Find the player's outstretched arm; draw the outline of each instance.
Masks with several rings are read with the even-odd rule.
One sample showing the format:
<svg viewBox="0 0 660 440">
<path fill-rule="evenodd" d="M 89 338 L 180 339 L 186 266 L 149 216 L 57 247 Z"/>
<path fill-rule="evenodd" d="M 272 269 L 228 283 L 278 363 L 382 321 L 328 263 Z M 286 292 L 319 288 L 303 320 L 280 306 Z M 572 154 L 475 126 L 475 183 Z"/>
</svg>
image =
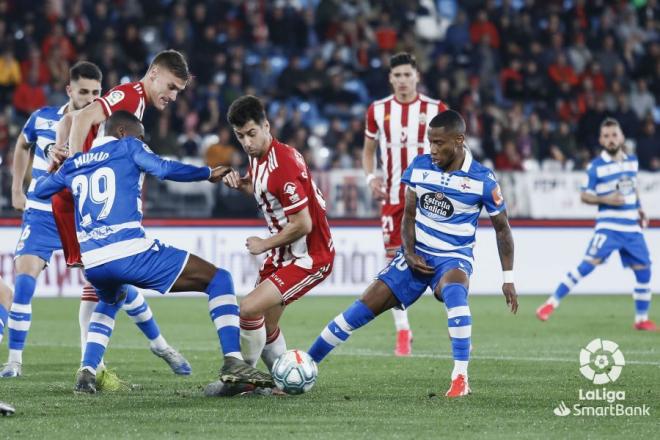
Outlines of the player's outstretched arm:
<svg viewBox="0 0 660 440">
<path fill-rule="evenodd" d="M 504 282 L 502 286 L 502 290 L 508 306 L 515 315 L 518 309 L 518 304 L 517 295 L 513 279 L 514 245 L 512 234 L 505 209 L 498 214 L 490 217 L 496 233 L 496 239 L 499 255 L 504 276 Z"/>
<path fill-rule="evenodd" d="M 254 236 L 248 237 L 246 242 L 246 246 L 250 253 L 254 255 L 258 255 L 271 249 L 290 244 L 311 232 L 313 227 L 311 216 L 307 207 L 293 214 L 288 215 L 288 222 L 280 232 L 266 239 Z"/>
<path fill-rule="evenodd" d="M 404 257 L 409 267 L 414 271 L 423 275 L 434 275 L 434 269 L 427 265 L 423 257 L 415 253 L 415 243 L 416 239 L 415 230 L 415 219 L 417 200 L 417 196 L 414 190 L 407 187 L 405 197 L 405 205 L 401 228 L 402 232 L 402 237 L 404 252 Z"/>
<path fill-rule="evenodd" d="M 26 203 L 27 201 L 23 186 L 24 179 L 29 165 L 30 153 L 30 144 L 23 135 L 19 135 L 16 144 L 13 157 L 12 178 L 12 206 L 19 211 L 25 210 Z"/>
<path fill-rule="evenodd" d="M 232 169 L 225 167 L 217 167 L 213 169 L 209 167 L 199 167 L 172 160 L 165 160 L 151 151 L 147 145 L 135 139 L 129 141 L 128 147 L 132 152 L 133 159 L 140 169 L 163 180 L 169 180 L 181 182 L 189 182 L 209 180 L 213 182 L 217 182 L 227 173 Z"/>
<path fill-rule="evenodd" d="M 96 100 L 86 107 L 73 114 L 68 139 L 68 146 L 72 155 L 82 151 L 85 139 L 93 125 L 99 124 L 107 119 L 100 102 Z"/>
</svg>

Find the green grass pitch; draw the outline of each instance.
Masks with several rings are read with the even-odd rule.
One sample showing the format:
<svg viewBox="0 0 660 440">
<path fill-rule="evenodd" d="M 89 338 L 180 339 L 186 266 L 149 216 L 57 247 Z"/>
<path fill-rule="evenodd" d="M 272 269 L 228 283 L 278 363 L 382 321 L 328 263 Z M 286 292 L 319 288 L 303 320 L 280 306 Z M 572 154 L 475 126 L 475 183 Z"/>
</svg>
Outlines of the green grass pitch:
<svg viewBox="0 0 660 440">
<path fill-rule="evenodd" d="M 150 302 L 165 337 L 186 356 L 194 368 L 192 377 L 175 377 L 164 363 L 150 353 L 145 339 L 123 313 L 119 318 L 106 358 L 108 365 L 137 387 L 133 391 L 74 397 L 72 387 L 79 357 L 77 316 L 78 302 L 73 299 L 35 299 L 32 328 L 24 356 L 24 376 L 17 379 L 0 379 L 0 399 L 14 404 L 17 411 L 13 417 L 0 417 L 0 439 L 140 438 L 145 439 L 181 438 L 250 439 L 305 438 L 351 439 L 483 438 L 657 438 L 660 408 L 660 333 L 643 333 L 632 330 L 633 305 L 630 296 L 569 296 L 548 323 L 538 322 L 533 314 L 542 297 L 523 296 L 518 317 L 508 314 L 502 297 L 471 297 L 474 348 L 470 369 L 471 396 L 453 400 L 445 399 L 452 363 L 444 309 L 433 298 L 424 297 L 409 311 L 414 333 L 414 357 L 402 359 L 392 356 L 394 337 L 392 318 L 388 313 L 357 333 L 320 365 L 319 381 L 310 393 L 294 397 L 245 397 L 226 399 L 204 398 L 202 387 L 215 379 L 220 360 L 216 337 L 203 298 L 149 298 Z M 619 380 L 606 388 L 626 391 L 625 405 L 651 405 L 650 417 L 557 417 L 552 410 L 562 401 L 570 407 L 578 402 L 578 390 L 598 389 L 579 373 L 579 349 L 598 337 L 618 342 L 627 362 Z M 284 315 L 282 326 L 289 347 L 307 349 L 326 323 L 355 299 L 348 297 L 307 297 L 292 306 Z M 6 334 L 0 352 L 1 361 L 7 357 Z"/>
</svg>

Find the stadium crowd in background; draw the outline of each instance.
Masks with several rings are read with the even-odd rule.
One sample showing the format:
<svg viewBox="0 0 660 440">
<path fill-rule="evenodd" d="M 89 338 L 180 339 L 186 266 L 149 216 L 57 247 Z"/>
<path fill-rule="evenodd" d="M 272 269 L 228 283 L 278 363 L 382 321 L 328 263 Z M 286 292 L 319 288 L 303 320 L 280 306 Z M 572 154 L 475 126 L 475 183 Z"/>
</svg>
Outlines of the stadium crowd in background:
<svg viewBox="0 0 660 440">
<path fill-rule="evenodd" d="M 422 91 L 463 114 L 468 125 L 468 144 L 476 157 L 499 170 L 580 169 L 596 154 L 599 123 L 607 116 L 616 117 L 637 152 L 641 170 L 660 170 L 660 3 L 656 0 L 617 1 L 591 0 L 558 1 L 512 0 L 467 1 L 445 0 L 374 1 L 342 0 L 204 0 L 114 0 L 36 1 L 0 0 L 0 157 L 4 170 L 11 169 L 11 146 L 30 112 L 46 104 L 62 105 L 66 100 L 67 69 L 77 60 L 86 59 L 97 63 L 104 73 L 104 91 L 121 82 L 138 80 L 156 51 L 170 47 L 185 53 L 195 80 L 165 112 L 146 111 L 144 121 L 149 143 L 160 155 L 206 157 L 226 163 L 246 162 L 223 117 L 232 101 L 243 94 L 255 94 L 266 99 L 274 136 L 302 151 L 312 169 L 360 168 L 366 106 L 389 90 L 387 59 L 398 50 L 415 54 L 421 71 Z"/>
</svg>

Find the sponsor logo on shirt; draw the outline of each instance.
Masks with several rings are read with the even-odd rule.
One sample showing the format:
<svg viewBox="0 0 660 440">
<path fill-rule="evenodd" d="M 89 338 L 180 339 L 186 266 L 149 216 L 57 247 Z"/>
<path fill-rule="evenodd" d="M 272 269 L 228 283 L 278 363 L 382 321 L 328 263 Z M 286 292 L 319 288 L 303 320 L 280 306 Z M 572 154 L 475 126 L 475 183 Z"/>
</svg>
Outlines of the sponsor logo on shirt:
<svg viewBox="0 0 660 440">
<path fill-rule="evenodd" d="M 437 192 L 439 193 L 425 193 L 420 199 L 420 208 L 424 214 L 433 219 L 439 220 L 446 219 L 452 216 L 455 209 L 450 200 L 443 193 Z"/>
</svg>

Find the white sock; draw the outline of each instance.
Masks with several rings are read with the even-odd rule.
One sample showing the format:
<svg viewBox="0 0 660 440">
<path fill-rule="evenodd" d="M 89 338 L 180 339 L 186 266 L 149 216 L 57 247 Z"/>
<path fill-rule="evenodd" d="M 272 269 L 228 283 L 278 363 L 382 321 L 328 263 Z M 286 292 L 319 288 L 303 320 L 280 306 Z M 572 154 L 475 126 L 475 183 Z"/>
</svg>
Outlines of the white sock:
<svg viewBox="0 0 660 440">
<path fill-rule="evenodd" d="M 394 319 L 395 326 L 397 331 L 406 330 L 410 330 L 410 326 L 409 323 L 407 310 L 403 310 L 392 308 L 392 312 Z"/>
<path fill-rule="evenodd" d="M 154 339 L 150 341 L 150 347 L 155 350 L 160 352 L 165 350 L 165 349 L 169 348 L 169 345 L 165 339 L 161 334 Z"/>
<path fill-rule="evenodd" d="M 81 361 L 84 356 L 87 340 L 88 333 L 88 329 L 92 314 L 93 314 L 98 302 L 94 302 L 86 299 L 82 299 L 80 303 L 79 310 L 80 339 L 81 345 Z"/>
<path fill-rule="evenodd" d="M 22 350 L 16 350 L 10 349 L 9 352 L 8 358 L 8 362 L 16 362 L 20 364 L 22 364 Z"/>
<path fill-rule="evenodd" d="M 277 358 L 287 351 L 285 338 L 279 327 L 278 327 L 272 335 L 268 335 L 266 342 L 261 355 L 261 358 L 270 372 L 274 363 Z"/>
<path fill-rule="evenodd" d="M 264 318 L 261 317 L 257 319 L 240 319 L 240 336 L 241 352 L 245 362 L 255 367 L 260 357 L 266 342 L 266 332 L 264 322 Z"/>
<path fill-rule="evenodd" d="M 555 308 L 557 308 L 559 305 L 559 300 L 557 300 L 554 295 L 550 296 L 546 302 L 546 304 L 550 304 Z"/>
<path fill-rule="evenodd" d="M 469 361 L 465 361 L 455 360 L 454 362 L 454 366 L 451 377 L 453 381 L 459 374 L 462 374 L 465 378 L 467 381 L 468 376 L 467 372 L 468 366 Z"/>
</svg>

